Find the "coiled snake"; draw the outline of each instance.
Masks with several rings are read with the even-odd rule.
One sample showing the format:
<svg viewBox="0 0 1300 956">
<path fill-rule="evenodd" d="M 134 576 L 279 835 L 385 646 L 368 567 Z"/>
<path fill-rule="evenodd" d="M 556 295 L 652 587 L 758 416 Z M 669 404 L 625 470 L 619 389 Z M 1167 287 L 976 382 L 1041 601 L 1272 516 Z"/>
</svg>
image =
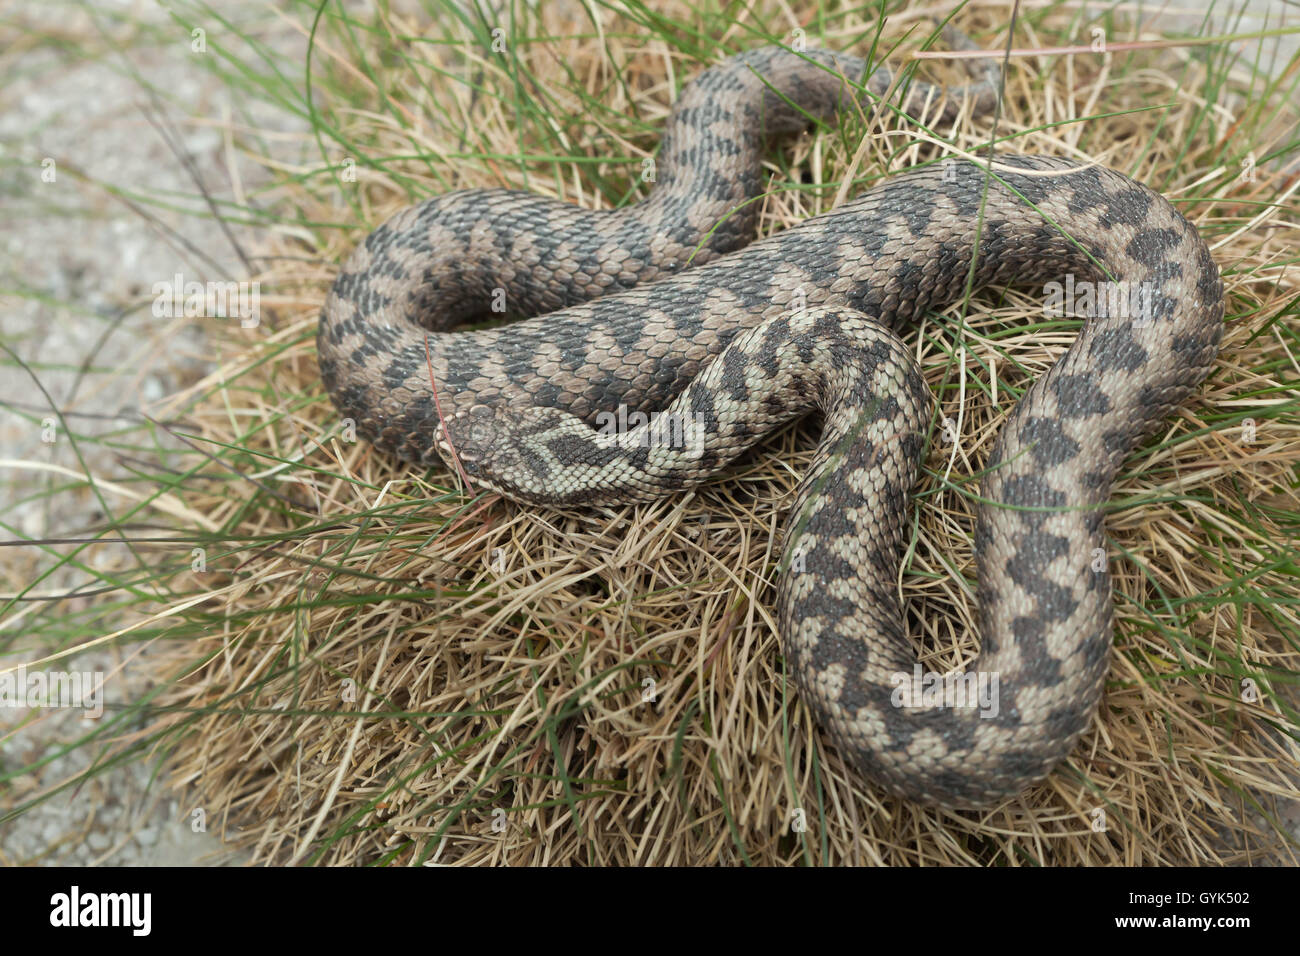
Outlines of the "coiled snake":
<svg viewBox="0 0 1300 956">
<path fill-rule="evenodd" d="M 1067 754 L 1096 711 L 1108 665 L 1112 623 L 1110 579 L 1092 568 L 1111 482 L 1126 455 L 1190 395 L 1217 356 L 1224 307 L 1220 274 L 1198 232 L 1161 196 L 1116 171 L 1057 158 L 1005 154 L 985 163 L 951 158 L 901 174 L 828 213 L 752 245 L 765 140 L 873 103 L 893 77 L 849 55 L 768 48 L 733 56 L 685 86 L 665 128 L 650 197 L 626 209 L 592 211 L 518 190 L 480 189 L 445 194 L 398 212 L 357 247 L 329 291 L 317 337 L 322 379 L 337 408 L 378 448 L 424 466 L 445 459 L 481 484 L 522 502 L 554 506 L 623 502 L 659 497 L 710 477 L 777 425 L 817 409 L 826 421 L 813 465 L 795 496 L 777 586 L 779 631 L 789 673 L 833 742 L 871 779 L 906 798 L 952 806 L 985 805 L 1020 792 Z M 907 503 L 925 443 L 932 401 L 912 356 L 891 330 L 987 284 L 1066 282 L 1067 278 L 1143 289 L 1140 309 L 1095 310 L 1063 357 L 1029 389 L 1002 427 L 983 478 L 974 540 L 981 605 L 981 652 L 970 675 L 997 681 L 995 706 L 917 694 L 910 679 L 918 659 L 903 630 L 897 587 Z M 503 299 L 512 313 L 533 317 L 499 328 L 449 332 L 451 326 L 488 313 Z M 996 100 L 996 74 L 949 96 L 946 117 L 964 100 L 985 111 Z M 618 435 L 596 426 L 601 414 L 619 408 L 664 416 Z M 902 109 L 914 115 L 937 91 L 914 83 Z M 693 426 L 665 440 L 665 421 Z"/>
</svg>

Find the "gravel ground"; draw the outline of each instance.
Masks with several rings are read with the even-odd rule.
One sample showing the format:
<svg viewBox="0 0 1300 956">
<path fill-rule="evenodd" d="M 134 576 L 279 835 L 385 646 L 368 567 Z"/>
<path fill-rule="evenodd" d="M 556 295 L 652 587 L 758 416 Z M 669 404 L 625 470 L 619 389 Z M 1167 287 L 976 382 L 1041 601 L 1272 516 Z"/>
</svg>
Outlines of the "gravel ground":
<svg viewBox="0 0 1300 956">
<path fill-rule="evenodd" d="M 0 86 L 0 154 L 8 174 L 0 184 L 3 261 L 0 265 L 0 289 L 34 288 L 41 298 L 0 294 L 0 338 L 33 367 L 54 405 L 74 415 L 81 433 L 103 434 L 206 371 L 202 328 L 179 320 L 155 319 L 146 306 L 124 315 L 158 281 L 172 278 L 230 280 L 243 276 L 238 258 L 210 220 L 152 209 L 153 223 L 107 192 L 105 184 L 145 195 L 168 191 L 192 197 L 197 191 L 178 156 L 146 117 L 149 102 L 140 80 L 161 90 L 171 104 L 164 113 L 179 135 L 179 146 L 215 197 L 231 197 L 261 179 L 260 168 L 227 147 L 224 134 L 233 113 L 228 91 L 196 62 L 189 35 L 154 2 L 100 2 L 87 8 L 15 3 L 0 19 L 0 62 L 7 78 Z M 139 761 L 99 774 L 87 785 L 57 795 L 8 825 L 0 825 L 0 864 L 189 864 L 233 861 L 211 832 L 194 832 L 191 812 L 151 779 L 155 765 Z M 7 491 L 0 520 L 27 538 L 72 534 L 103 519 L 90 493 L 45 495 L 23 504 L 23 497 L 52 487 L 56 474 L 6 465 L 0 477 Z M 50 406 L 28 374 L 9 362 L 0 367 L 0 458 L 82 470 L 67 441 L 47 443 L 24 409 L 40 419 Z M 87 726 L 78 711 L 45 710 L 28 726 L 23 711 L 0 711 L 0 770 L 58 753 Z M 147 677 L 135 647 L 86 653 L 64 667 L 107 673 L 106 706 L 140 692 Z M 301 64 L 305 41 L 262 4 L 239 0 L 220 4 L 222 16 L 257 34 L 293 64 Z M 58 757 L 0 791 L 0 810 L 84 771 L 94 756 L 83 747 Z M 26 586 L 40 562 L 27 548 L 0 555 L 0 589 L 9 594 Z M 21 644 L 22 612 L 0 623 L 0 670 L 31 658 L 32 651 Z M 121 465 L 99 447 L 86 446 L 87 465 L 99 475 L 120 476 Z M 39 590 L 57 592 L 83 583 L 74 571 L 43 580 Z M 128 567 L 130 557 L 105 546 L 94 553 L 94 560 Z M 267 129 L 294 130 L 283 114 L 256 118 Z M 1285 9 L 1284 4 L 1259 2 L 1251 13 Z M 1262 22 L 1233 24 L 1237 30 L 1258 29 Z"/>
<path fill-rule="evenodd" d="M 232 248 L 209 220 L 150 208 L 153 224 L 105 189 L 106 184 L 139 195 L 198 194 L 179 157 L 149 121 L 153 109 L 140 81 L 162 92 L 164 114 L 208 190 L 219 200 L 260 181 L 260 168 L 227 148 L 224 135 L 232 110 L 228 91 L 196 61 L 188 33 L 154 2 L 100 3 L 87 9 L 30 3 L 0 16 L 0 61 L 8 78 L 0 87 L 0 154 L 9 168 L 0 192 L 3 226 L 0 289 L 34 289 L 42 298 L 0 296 L 0 338 L 32 366 L 54 405 L 73 416 L 77 434 L 106 434 L 208 370 L 201 327 L 188 320 L 157 319 L 148 305 L 153 284 L 180 273 L 189 281 L 241 279 L 243 270 Z M 0 863 L 188 864 L 221 858 L 221 843 L 209 832 L 195 832 L 189 807 L 180 807 L 156 780 L 152 762 L 141 761 L 97 775 L 87 786 L 60 794 L 0 829 Z M 47 494 L 24 503 L 23 498 L 57 485 L 57 473 L 7 466 L 0 474 L 6 488 L 0 520 L 28 538 L 75 534 L 104 518 L 90 492 Z M 82 470 L 69 441 L 44 442 L 40 420 L 51 407 L 25 371 L 7 362 L 0 370 L 0 458 Z M 0 767 L 23 766 L 58 751 L 87 727 L 78 710 L 43 709 L 37 721 L 20 729 L 26 711 L 0 709 Z M 136 646 L 85 653 L 61 667 L 106 673 L 105 705 L 132 697 L 148 679 Z M 81 747 L 0 788 L 0 810 L 84 771 L 95 755 Z M 222 3 L 222 15 L 251 28 L 294 63 L 302 63 L 303 39 L 258 3 Z M 11 595 L 51 564 L 32 549 L 0 553 L 0 590 Z M 42 651 L 23 648 L 21 612 L 0 623 L 0 670 L 28 660 Z M 118 480 L 122 465 L 100 447 L 81 443 L 89 467 L 96 474 Z M 86 575 L 69 569 L 41 582 L 37 591 L 56 592 L 83 585 Z M 122 548 L 96 547 L 93 561 L 126 569 L 133 563 Z M 257 118 L 270 129 L 290 128 L 282 115 Z"/>
</svg>

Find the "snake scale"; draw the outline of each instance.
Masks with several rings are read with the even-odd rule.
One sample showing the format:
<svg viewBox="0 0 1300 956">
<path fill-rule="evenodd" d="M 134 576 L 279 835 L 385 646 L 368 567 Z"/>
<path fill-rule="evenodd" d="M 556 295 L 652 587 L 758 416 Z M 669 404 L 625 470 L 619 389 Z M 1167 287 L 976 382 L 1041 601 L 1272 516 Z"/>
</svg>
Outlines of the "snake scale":
<svg viewBox="0 0 1300 956">
<path fill-rule="evenodd" d="M 1104 546 L 1103 510 L 1120 463 L 1202 382 L 1219 350 L 1224 305 L 1220 274 L 1198 232 L 1162 196 L 1116 171 L 1067 159 L 1004 154 L 983 161 L 949 158 L 898 175 L 827 213 L 755 243 L 763 150 L 770 139 L 875 103 L 894 77 L 849 54 L 772 48 L 744 52 L 710 67 L 683 88 L 662 136 L 654 186 L 644 201 L 616 210 L 590 210 L 519 190 L 477 189 L 447 193 L 399 211 L 354 250 L 327 295 L 318 334 L 321 377 L 338 410 L 377 448 L 423 466 L 443 462 L 519 502 L 554 507 L 647 500 L 700 483 L 780 424 L 814 411 L 825 420 L 813 465 L 795 495 L 777 582 L 777 618 L 787 671 L 831 740 L 870 779 L 904 798 L 952 807 L 986 806 L 1023 791 L 1069 753 L 1099 705 L 1112 641 L 1111 586 L 1092 558 Z M 1068 351 L 1025 393 L 1002 427 L 981 481 L 975 536 L 982 647 L 969 675 L 996 678 L 996 708 L 919 695 L 898 677 L 913 674 L 918 657 L 904 630 L 897 583 L 910 493 L 925 446 L 933 402 L 912 355 L 893 331 L 981 286 L 1079 281 L 1130 283 L 1147 291 L 1139 314 L 1088 314 Z M 984 112 L 997 100 L 997 74 L 947 95 L 915 82 L 900 107 L 911 115 L 943 99 L 940 117 L 953 117 L 963 101 Z M 450 331 L 456 325 L 489 315 L 503 299 L 521 320 L 498 328 Z M 635 429 L 598 428 L 601 414 L 619 408 L 652 416 Z M 664 421 L 692 423 L 691 440 L 664 440 Z"/>
</svg>

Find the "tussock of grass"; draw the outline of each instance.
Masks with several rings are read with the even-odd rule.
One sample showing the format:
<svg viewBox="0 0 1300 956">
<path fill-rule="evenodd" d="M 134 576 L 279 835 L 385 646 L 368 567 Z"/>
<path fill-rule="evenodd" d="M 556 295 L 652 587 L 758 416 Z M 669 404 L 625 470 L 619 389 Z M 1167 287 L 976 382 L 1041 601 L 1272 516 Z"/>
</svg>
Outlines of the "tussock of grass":
<svg viewBox="0 0 1300 956">
<path fill-rule="evenodd" d="M 1163 190 L 1203 231 L 1223 269 L 1229 308 L 1223 353 L 1208 382 L 1155 439 L 1129 459 L 1114 489 L 1108 561 L 1116 589 L 1116 647 L 1102 711 L 1070 759 L 1025 797 L 990 812 L 943 812 L 885 798 L 829 749 L 784 676 L 770 609 L 780 530 L 813 441 L 808 425 L 786 429 L 700 491 L 648 506 L 565 513 L 528 512 L 493 495 L 466 495 L 447 471 L 415 472 L 349 440 L 317 379 L 313 332 L 334 263 L 389 213 L 428 194 L 475 186 L 520 186 L 592 207 L 635 201 L 675 88 L 718 56 L 806 30 L 811 43 L 878 52 L 915 50 L 931 29 L 918 13 L 879 23 L 861 8 L 760 2 L 724 16 L 668 1 L 651 8 L 549 4 L 498 23 L 440 7 L 435 21 L 395 12 L 363 19 L 328 4 L 315 24 L 308 103 L 320 160 L 284 172 L 274 208 L 290 210 L 266 232 L 264 287 L 272 289 L 276 324 L 219 341 L 221 368 L 163 410 L 195 452 L 166 487 L 217 531 L 190 531 L 182 548 L 206 547 L 206 570 L 168 569 L 174 606 L 206 597 L 146 633 L 173 640 L 147 740 L 229 840 L 254 848 L 257 860 L 326 863 L 749 863 L 1214 864 L 1296 859 L 1284 814 L 1297 795 L 1297 541 L 1300 530 L 1296 219 L 1296 60 L 1269 82 L 1249 43 L 1013 62 L 997 133 L 1009 150 L 1093 157 Z M 1045 319 L 1035 290 L 991 290 L 908 331 L 940 402 L 900 587 L 928 670 L 966 665 L 977 651 L 971 529 L 976 482 L 999 424 L 1018 397 L 1071 343 L 1077 321 Z M 885 109 L 773 152 L 761 229 L 787 228 L 895 171 L 946 153 Z M 1027 12 L 1016 45 L 1076 43 L 1094 24 L 1066 5 Z M 1004 46 L 1010 7 L 981 5 L 956 21 L 988 48 Z M 991 117 L 932 132 L 968 152 L 990 140 Z M 1130 24 L 1100 19 L 1114 39 L 1134 39 Z M 506 52 L 490 52 L 495 26 L 505 28 Z M 1248 152 L 1257 164 L 1253 181 L 1240 175 Z"/>
</svg>

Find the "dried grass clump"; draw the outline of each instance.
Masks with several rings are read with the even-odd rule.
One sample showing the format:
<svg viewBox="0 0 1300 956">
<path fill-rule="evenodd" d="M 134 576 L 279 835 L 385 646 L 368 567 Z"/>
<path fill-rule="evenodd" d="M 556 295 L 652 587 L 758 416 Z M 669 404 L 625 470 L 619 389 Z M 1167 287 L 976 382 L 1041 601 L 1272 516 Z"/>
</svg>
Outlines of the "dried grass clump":
<svg viewBox="0 0 1300 956">
<path fill-rule="evenodd" d="M 1229 325 L 1219 367 L 1162 435 L 1131 457 L 1115 488 L 1109 561 L 1116 589 L 1116 648 L 1103 707 L 1081 744 L 1045 784 L 996 811 L 954 813 L 886 799 L 828 747 L 784 677 L 770 609 L 780 530 L 814 437 L 809 426 L 786 429 L 703 489 L 652 505 L 568 513 L 532 512 L 490 495 L 466 496 L 447 471 L 417 472 L 345 439 L 316 375 L 313 332 L 334 263 L 383 217 L 419 196 L 467 186 L 521 186 L 594 207 L 627 199 L 679 82 L 702 67 L 635 23 L 603 12 L 598 29 L 576 30 L 559 5 L 546 6 L 531 31 L 547 38 L 517 51 L 528 103 L 544 102 L 557 118 L 548 130 L 495 94 L 516 87 L 501 62 L 472 44 L 418 52 L 411 38 L 427 26 L 398 21 L 373 42 L 401 52 L 377 68 L 400 108 L 380 113 L 371 81 L 355 71 L 332 92 L 343 134 L 373 157 L 420 156 L 359 167 L 357 185 L 290 182 L 283 197 L 313 223 L 343 219 L 342 194 L 360 214 L 347 230 L 268 233 L 266 286 L 278 289 L 279 328 L 224 342 L 221 371 L 184 397 L 196 435 L 242 478 L 215 464 L 187 496 L 225 530 L 196 586 L 210 590 L 202 629 L 178 644 L 167 664 L 169 710 L 157 719 L 174 751 L 173 779 L 259 861 L 542 864 L 867 863 L 904 864 L 1213 864 L 1296 858 L 1284 841 L 1286 802 L 1296 797 L 1294 569 L 1300 426 L 1276 409 L 1296 399 L 1294 206 L 1266 206 L 1295 185 L 1296 172 L 1261 165 L 1256 183 L 1221 184 L 1238 171 L 1223 145 L 1250 106 L 1225 94 L 1209 111 L 1197 96 L 1212 65 L 1176 50 L 1145 51 L 1114 65 L 1094 57 L 1024 59 L 1011 68 L 999 134 L 1018 133 L 1012 149 L 1098 158 L 1162 189 L 1204 230 L 1225 270 Z M 1043 319 L 1039 294 L 985 292 L 964 322 L 957 307 L 908 332 L 941 403 L 901 585 L 911 633 L 932 670 L 967 664 L 976 654 L 971 484 L 1009 407 L 1072 341 L 1077 322 Z M 875 178 L 944 153 L 895 116 L 875 113 L 774 155 L 762 229 L 785 228 L 835 204 L 840 190 L 781 187 Z M 986 47 L 1005 43 L 1006 8 L 985 6 L 963 23 Z M 846 45 L 871 27 L 849 12 L 830 21 L 826 45 Z M 1034 43 L 1070 39 L 1068 11 L 1035 20 Z M 992 120 L 963 121 L 952 141 L 970 151 L 988 139 Z M 1293 115 L 1254 125 L 1262 157 Z M 918 17 L 891 19 L 885 39 L 897 40 Z M 760 2 L 769 30 L 797 26 Z M 561 150 L 592 159 L 587 165 L 544 159 Z M 1101 112 L 1117 116 L 1059 126 L 1062 119 Z M 752 45 L 738 25 L 729 41 Z M 959 438 L 942 440 L 945 417 Z"/>
</svg>

